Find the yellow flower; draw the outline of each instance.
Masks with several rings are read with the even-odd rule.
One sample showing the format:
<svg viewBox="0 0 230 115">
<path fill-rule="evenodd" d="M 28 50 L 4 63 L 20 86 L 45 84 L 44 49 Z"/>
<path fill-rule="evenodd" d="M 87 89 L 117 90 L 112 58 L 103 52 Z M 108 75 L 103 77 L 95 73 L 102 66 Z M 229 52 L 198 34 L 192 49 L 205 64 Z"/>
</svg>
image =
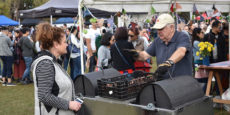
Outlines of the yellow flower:
<svg viewBox="0 0 230 115">
<path fill-rule="evenodd" d="M 211 50 L 211 47 L 208 47 L 208 52 L 211 52 L 212 48 Z"/>
<path fill-rule="evenodd" d="M 200 59 L 201 60 L 203 60 L 202 56 Z"/>
<path fill-rule="evenodd" d="M 198 52 L 196 52 L 196 56 L 199 56 L 200 53 Z"/>
<path fill-rule="evenodd" d="M 204 49 L 204 47 L 202 47 L 201 46 L 200 51 L 203 51 Z"/>
</svg>

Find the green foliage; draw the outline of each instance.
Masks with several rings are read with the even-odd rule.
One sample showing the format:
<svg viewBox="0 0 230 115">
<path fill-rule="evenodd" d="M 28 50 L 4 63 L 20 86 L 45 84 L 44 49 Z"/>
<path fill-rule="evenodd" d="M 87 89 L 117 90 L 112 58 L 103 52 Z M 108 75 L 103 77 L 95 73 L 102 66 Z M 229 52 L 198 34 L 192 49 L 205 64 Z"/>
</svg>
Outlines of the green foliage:
<svg viewBox="0 0 230 115">
<path fill-rule="evenodd" d="M 0 0 L 0 14 L 2 15 L 6 15 L 4 16 L 10 17 L 10 11 L 11 1 L 13 0 Z"/>
<path fill-rule="evenodd" d="M 3 15 L 4 15 L 10 18 L 15 18 L 11 16 L 14 16 L 15 11 L 29 9 L 31 9 L 35 7 L 39 6 L 47 2 L 48 1 L 50 0 L 0 0 L 0 14 Z"/>
<path fill-rule="evenodd" d="M 41 5 L 49 1 L 50 0 L 33 0 L 33 3 L 34 7 L 40 6 Z"/>
</svg>

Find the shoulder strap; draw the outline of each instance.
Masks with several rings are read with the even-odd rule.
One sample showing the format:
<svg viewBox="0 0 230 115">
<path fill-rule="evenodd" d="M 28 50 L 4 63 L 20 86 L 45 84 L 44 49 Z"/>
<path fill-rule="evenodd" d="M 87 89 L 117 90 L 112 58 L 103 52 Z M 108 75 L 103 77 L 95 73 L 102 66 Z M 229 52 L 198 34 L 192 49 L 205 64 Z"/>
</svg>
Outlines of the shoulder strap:
<svg viewBox="0 0 230 115">
<path fill-rule="evenodd" d="M 125 63 L 131 67 L 132 67 L 133 70 L 134 68 L 134 67 L 130 65 L 123 55 L 122 54 L 117 46 L 116 42 L 115 45 L 115 46 L 118 52 L 122 58 L 122 59 Z"/>
</svg>

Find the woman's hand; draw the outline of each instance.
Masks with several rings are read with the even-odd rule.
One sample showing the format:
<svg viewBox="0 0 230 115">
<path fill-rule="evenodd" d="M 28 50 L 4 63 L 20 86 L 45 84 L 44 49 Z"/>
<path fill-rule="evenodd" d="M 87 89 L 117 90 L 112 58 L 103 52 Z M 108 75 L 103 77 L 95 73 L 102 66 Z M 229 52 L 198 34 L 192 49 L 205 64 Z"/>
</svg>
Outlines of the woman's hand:
<svg viewBox="0 0 230 115">
<path fill-rule="evenodd" d="M 69 104 L 69 109 L 74 111 L 78 111 L 81 107 L 81 104 L 79 102 L 75 101 L 70 101 Z"/>
</svg>

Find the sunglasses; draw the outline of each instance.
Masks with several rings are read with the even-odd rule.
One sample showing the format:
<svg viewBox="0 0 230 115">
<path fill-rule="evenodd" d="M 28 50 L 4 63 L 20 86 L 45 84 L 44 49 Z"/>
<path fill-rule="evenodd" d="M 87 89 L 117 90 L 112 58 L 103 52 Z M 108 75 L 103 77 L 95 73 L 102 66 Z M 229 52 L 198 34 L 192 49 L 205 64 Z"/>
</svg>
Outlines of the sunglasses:
<svg viewBox="0 0 230 115">
<path fill-rule="evenodd" d="M 130 37 L 134 37 L 134 35 L 127 35 Z"/>
</svg>

